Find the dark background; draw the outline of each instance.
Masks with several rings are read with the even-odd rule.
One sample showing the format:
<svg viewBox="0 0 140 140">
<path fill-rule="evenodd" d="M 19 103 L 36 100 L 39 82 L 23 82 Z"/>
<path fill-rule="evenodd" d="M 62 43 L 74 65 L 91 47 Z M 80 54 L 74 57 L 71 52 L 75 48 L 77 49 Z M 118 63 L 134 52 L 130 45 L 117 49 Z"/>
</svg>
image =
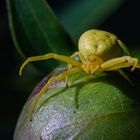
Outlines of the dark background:
<svg viewBox="0 0 140 140">
<path fill-rule="evenodd" d="M 26 84 L 27 86 L 26 80 L 22 81 L 22 79 L 18 77 L 18 72 L 22 59 L 16 50 L 12 41 L 12 40 L 8 24 L 8 20 L 6 8 L 6 4 L 4 0 L 0 0 L 0 139 L 5 140 L 10 140 L 12 139 L 18 116 L 23 105 L 32 89 L 34 85 L 26 90 Z M 131 48 L 136 47 L 140 47 L 140 20 L 139 22 L 140 16 L 139 17 L 140 10 L 139 1 L 137 0 L 134 1 L 130 0 L 126 0 L 115 13 L 114 13 L 107 19 L 97 28 L 102 29 L 115 33 L 124 42 Z M 59 8 L 63 5 L 68 4 L 66 1 L 62 0 L 49 0 L 50 5 L 55 9 Z M 36 83 L 42 78 L 35 75 Z"/>
</svg>

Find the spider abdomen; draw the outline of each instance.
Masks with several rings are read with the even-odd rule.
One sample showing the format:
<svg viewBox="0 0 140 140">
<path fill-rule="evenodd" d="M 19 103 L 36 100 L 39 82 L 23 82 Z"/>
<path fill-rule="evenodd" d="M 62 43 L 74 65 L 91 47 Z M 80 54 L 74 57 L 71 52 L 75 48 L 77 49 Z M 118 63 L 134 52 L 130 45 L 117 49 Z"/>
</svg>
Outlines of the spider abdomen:
<svg viewBox="0 0 140 140">
<path fill-rule="evenodd" d="M 108 60 L 112 58 L 122 56 L 124 53 L 123 49 L 120 46 L 118 42 L 118 38 L 113 34 L 105 31 L 97 30 L 89 30 L 82 34 L 79 40 L 79 52 L 86 58 L 92 55 L 95 55 L 100 57 L 104 60 Z"/>
</svg>

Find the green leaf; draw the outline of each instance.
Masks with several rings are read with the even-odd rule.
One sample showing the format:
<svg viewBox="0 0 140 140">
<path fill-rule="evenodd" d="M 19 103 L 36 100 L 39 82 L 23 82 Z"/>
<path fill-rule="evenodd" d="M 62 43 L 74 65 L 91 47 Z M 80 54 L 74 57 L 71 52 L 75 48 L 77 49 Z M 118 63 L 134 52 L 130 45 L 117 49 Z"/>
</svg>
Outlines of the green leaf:
<svg viewBox="0 0 140 140">
<path fill-rule="evenodd" d="M 29 99 L 25 105 L 18 121 L 14 136 L 15 140 L 26 139 L 30 136 L 30 140 L 39 139 L 45 140 L 48 139 L 61 139 L 98 140 L 104 139 L 105 140 L 140 140 L 140 105 L 139 103 L 140 99 L 140 95 L 138 91 L 140 91 L 140 84 L 134 83 L 135 87 L 131 85 L 117 73 L 111 73 L 107 74 L 103 73 L 91 75 L 88 75 L 82 72 L 69 77 L 69 86 L 67 89 L 65 86 L 65 82 L 58 82 L 53 83 L 49 91 L 42 96 L 34 114 L 32 122 L 29 121 L 30 112 L 35 96 L 32 95 L 32 98 Z M 37 92 L 40 87 L 39 85 L 34 92 Z"/>
<path fill-rule="evenodd" d="M 75 47 L 72 41 L 69 36 L 66 32 L 49 6 L 44 0 L 7 0 L 8 11 L 9 17 L 10 26 L 12 34 L 13 39 L 16 47 L 21 54 L 26 57 L 38 55 L 42 55 L 50 52 L 62 54 L 66 55 L 70 55 L 75 49 Z M 60 64 L 60 62 L 55 62 L 57 61 L 49 60 L 51 61 L 40 63 L 37 62 L 35 66 L 42 72 L 46 72 L 52 70 L 52 69 Z"/>
<path fill-rule="evenodd" d="M 124 0 L 85 0 L 73 0 L 71 1 L 70 1 L 59 9 L 57 10 L 56 8 L 56 12 L 60 18 L 61 21 L 64 26 L 71 35 L 73 39 L 76 43 L 81 34 L 85 31 L 91 28 L 95 28 L 100 27 L 98 26 L 113 13 L 117 10 L 124 1 Z"/>
</svg>

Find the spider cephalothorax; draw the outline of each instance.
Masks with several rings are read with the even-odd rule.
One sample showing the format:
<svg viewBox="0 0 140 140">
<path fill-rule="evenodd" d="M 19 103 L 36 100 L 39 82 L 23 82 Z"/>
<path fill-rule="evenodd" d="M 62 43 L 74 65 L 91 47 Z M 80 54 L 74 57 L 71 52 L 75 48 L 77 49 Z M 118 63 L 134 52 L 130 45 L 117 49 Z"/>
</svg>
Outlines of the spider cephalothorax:
<svg viewBox="0 0 140 140">
<path fill-rule="evenodd" d="M 131 82 L 127 76 L 121 69 L 122 68 L 128 67 L 132 67 L 131 70 L 133 70 L 136 68 L 140 68 L 140 64 L 138 64 L 138 59 L 130 56 L 128 51 L 125 45 L 113 34 L 105 31 L 97 30 L 89 30 L 82 35 L 79 40 L 79 51 L 76 52 L 70 56 L 66 56 L 53 53 L 45 54 L 45 55 L 29 57 L 22 65 L 19 72 L 20 76 L 22 74 L 22 70 L 27 63 L 35 61 L 46 60 L 52 58 L 65 62 L 69 65 L 67 70 L 63 72 L 57 76 L 50 78 L 46 85 L 43 87 L 39 93 L 36 98 L 32 109 L 31 118 L 32 120 L 32 113 L 33 113 L 38 102 L 40 98 L 45 92 L 52 83 L 57 80 L 61 80 L 66 78 L 71 75 L 80 71 L 84 71 L 88 74 L 92 74 L 97 71 L 99 72 L 106 71 L 117 71 L 126 79 L 130 82 Z M 78 61 L 74 59 L 77 55 L 78 57 L 79 55 L 80 61 Z"/>
<path fill-rule="evenodd" d="M 104 60 L 99 57 L 95 55 L 92 55 L 88 57 L 82 62 L 82 64 L 83 62 L 82 67 L 87 74 L 91 74 L 95 72 L 93 71 L 97 71 L 97 68 L 99 71 L 99 67 L 101 71 L 100 65 L 103 64 L 104 61 L 102 61 Z"/>
</svg>

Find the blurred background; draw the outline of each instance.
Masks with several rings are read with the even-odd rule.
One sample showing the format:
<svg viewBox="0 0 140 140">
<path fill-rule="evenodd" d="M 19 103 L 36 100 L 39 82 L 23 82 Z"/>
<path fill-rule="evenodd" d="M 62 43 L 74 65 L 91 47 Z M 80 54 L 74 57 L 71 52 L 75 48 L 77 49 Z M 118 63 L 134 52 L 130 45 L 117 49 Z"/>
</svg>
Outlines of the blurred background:
<svg viewBox="0 0 140 140">
<path fill-rule="evenodd" d="M 101 29 L 112 32 L 118 36 L 121 40 L 127 44 L 134 55 L 140 57 L 140 23 L 139 16 L 140 10 L 139 5 L 139 1 L 125 0 L 121 0 L 116 3 L 112 0 L 100 0 L 100 7 L 96 7 L 97 1 L 98 0 L 90 0 L 86 2 L 82 0 L 48 0 L 48 2 L 51 6 L 62 23 L 67 31 L 71 36 L 75 42 L 77 42 L 80 34 L 84 31 L 91 28 L 96 28 Z M 8 16 L 6 7 L 6 3 L 4 0 L 0 0 L 0 92 L 0 138 L 3 140 L 12 140 L 13 135 L 16 124 L 20 111 L 26 100 L 37 83 L 41 80 L 44 75 L 35 70 L 30 66 L 28 66 L 28 71 L 21 77 L 18 76 L 18 71 L 21 64 L 23 60 L 17 51 L 12 40 L 8 23 Z M 102 10 L 106 10 L 106 12 L 102 12 Z M 94 5 L 91 4 L 94 1 Z M 91 11 L 88 11 L 90 7 Z"/>
</svg>

